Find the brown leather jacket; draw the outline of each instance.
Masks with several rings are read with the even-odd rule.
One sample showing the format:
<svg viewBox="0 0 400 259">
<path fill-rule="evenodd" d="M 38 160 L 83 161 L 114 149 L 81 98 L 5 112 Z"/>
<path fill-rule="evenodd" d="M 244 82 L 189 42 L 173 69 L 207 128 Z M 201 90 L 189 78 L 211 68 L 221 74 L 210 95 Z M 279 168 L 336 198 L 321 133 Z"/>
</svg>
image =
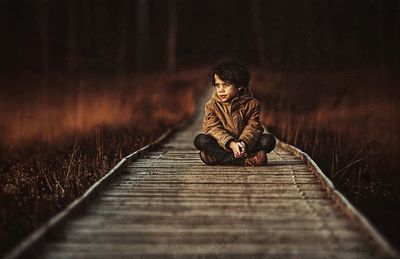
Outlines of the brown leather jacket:
<svg viewBox="0 0 400 259">
<path fill-rule="evenodd" d="M 203 122 L 203 130 L 205 134 L 209 134 L 216 139 L 220 146 L 227 150 L 231 150 L 226 146 L 230 140 L 245 142 L 250 152 L 263 132 L 263 128 L 259 118 L 261 105 L 259 101 L 253 97 L 251 91 L 247 88 L 245 88 L 240 96 L 236 97 L 229 102 L 222 102 L 215 91 L 211 98 L 205 105 L 205 114 Z"/>
</svg>

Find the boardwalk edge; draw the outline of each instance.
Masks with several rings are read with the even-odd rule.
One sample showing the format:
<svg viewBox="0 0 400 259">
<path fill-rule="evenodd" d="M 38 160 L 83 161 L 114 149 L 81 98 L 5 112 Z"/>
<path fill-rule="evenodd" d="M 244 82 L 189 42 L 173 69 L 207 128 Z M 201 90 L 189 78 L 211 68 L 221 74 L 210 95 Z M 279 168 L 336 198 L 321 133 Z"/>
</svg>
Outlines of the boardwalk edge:
<svg viewBox="0 0 400 259">
<path fill-rule="evenodd" d="M 110 171 L 91 186 L 84 194 L 70 204 L 56 215 L 52 217 L 40 227 L 27 237 L 21 241 L 18 245 L 7 254 L 5 255 L 4 259 L 10 259 L 19 258 L 25 252 L 33 245 L 41 240 L 48 232 L 51 229 L 60 223 L 75 211 L 81 207 L 91 196 L 114 176 L 116 171 L 120 168 L 131 162 L 136 158 L 142 153 L 164 142 L 167 138 L 171 136 L 174 131 L 171 127 L 167 131 L 154 141 L 143 147 L 126 156 L 119 161 Z M 178 130 L 186 124 L 185 122 L 178 126 Z"/>
<path fill-rule="evenodd" d="M 277 145 L 278 145 L 282 148 L 291 152 L 296 156 L 305 161 L 313 168 L 313 171 L 319 179 L 323 184 L 332 197 L 342 206 L 346 208 L 350 212 L 352 217 L 360 223 L 381 247 L 385 251 L 393 258 L 400 258 L 398 251 L 391 246 L 388 242 L 374 226 L 370 223 L 368 219 L 364 216 L 348 201 L 346 197 L 337 190 L 332 182 L 322 171 L 312 158 L 308 154 L 297 148 L 278 139 Z"/>
</svg>

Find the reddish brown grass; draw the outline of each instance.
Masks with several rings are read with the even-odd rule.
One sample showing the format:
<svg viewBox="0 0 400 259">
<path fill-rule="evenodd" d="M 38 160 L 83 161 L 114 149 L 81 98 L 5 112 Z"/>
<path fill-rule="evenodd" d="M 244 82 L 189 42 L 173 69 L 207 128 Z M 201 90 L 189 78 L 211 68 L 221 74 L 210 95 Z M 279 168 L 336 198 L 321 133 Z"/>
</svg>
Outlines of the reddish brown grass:
<svg viewBox="0 0 400 259">
<path fill-rule="evenodd" d="M 337 188 L 349 198 L 395 246 L 400 247 L 400 240 L 398 233 L 397 220 L 400 216 L 400 177 L 399 173 L 400 139 L 399 123 L 400 119 L 398 83 L 400 79 L 396 74 L 384 73 L 371 69 L 367 71 L 293 72 L 285 72 L 257 71 L 255 75 L 253 89 L 264 105 L 262 120 L 279 138 L 304 150 L 312 157 L 333 182 Z"/>
<path fill-rule="evenodd" d="M 1 96 L 1 131 L 2 139 L 0 147 L 0 233 L 0 250 L 2 254 L 14 245 L 22 238 L 83 193 L 90 186 L 113 167 L 120 159 L 161 135 L 167 128 L 175 127 L 195 112 L 196 98 L 204 83 L 198 78 L 205 79 L 202 71 L 186 71 L 173 76 L 158 75 L 134 76 L 120 80 L 113 78 L 101 78 L 89 77 L 59 82 L 55 80 L 49 81 L 53 84 L 51 89 L 27 93 L 16 93 L 4 91 Z"/>
<path fill-rule="evenodd" d="M 400 153 L 400 133 L 398 129 L 398 122 L 400 118 L 396 87 L 397 80 L 394 76 L 381 81 L 376 71 L 351 71 L 331 73 L 294 73 L 288 74 L 259 71 L 255 72 L 254 88 L 256 95 L 260 96 L 264 104 L 263 122 L 270 127 L 276 135 L 283 140 L 299 147 L 312 156 L 339 188 L 349 196 L 355 199 L 362 199 L 368 197 L 386 197 L 390 196 L 394 199 L 398 198 L 400 177 L 397 173 L 398 169 L 397 157 Z"/>
</svg>

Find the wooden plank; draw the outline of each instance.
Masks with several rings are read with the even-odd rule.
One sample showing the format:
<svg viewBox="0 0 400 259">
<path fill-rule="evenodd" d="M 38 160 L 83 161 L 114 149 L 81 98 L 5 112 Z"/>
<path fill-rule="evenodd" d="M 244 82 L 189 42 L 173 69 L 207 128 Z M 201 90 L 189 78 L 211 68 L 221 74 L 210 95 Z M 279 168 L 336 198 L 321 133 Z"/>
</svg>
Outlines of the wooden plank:
<svg viewBox="0 0 400 259">
<path fill-rule="evenodd" d="M 99 196 L 100 200 L 105 202 L 119 200 L 124 201 L 140 199 L 168 199 L 191 200 L 199 200 L 203 199 L 220 200 L 240 200 L 245 199 L 249 201 L 256 201 L 263 200 L 269 203 L 277 202 L 280 200 L 286 200 L 284 199 L 292 200 L 300 198 L 305 199 L 305 197 L 310 198 L 310 200 L 318 200 L 325 199 L 329 197 L 326 193 L 322 192 L 311 192 L 303 194 L 302 193 L 298 194 L 294 192 L 261 193 L 241 194 L 243 193 L 232 194 L 218 193 L 211 196 L 208 193 L 192 195 L 191 193 L 183 193 L 175 194 L 171 192 L 169 193 L 162 193 L 160 194 L 155 192 L 145 193 L 140 193 L 130 192 L 129 190 L 125 192 L 114 192 L 110 193 L 108 192 Z"/>
<path fill-rule="evenodd" d="M 268 184 L 249 184 L 244 187 L 243 185 L 239 184 L 224 183 L 208 184 L 210 185 L 192 183 L 184 185 L 185 184 L 178 184 L 174 185 L 168 184 L 156 184 L 148 183 L 142 182 L 144 183 L 132 183 L 131 185 L 125 184 L 124 185 L 116 184 L 112 185 L 107 191 L 130 191 L 141 190 L 145 191 L 149 190 L 172 191 L 193 191 L 208 192 L 206 191 L 215 192 L 220 192 L 220 193 L 233 191 L 234 192 L 242 192 L 243 194 L 258 193 L 273 193 L 289 191 L 308 192 L 306 191 L 320 190 L 320 186 L 313 184 L 300 184 L 296 185 L 288 183 L 276 185 Z M 133 186 L 137 189 L 132 189 Z M 204 186 L 204 188 L 200 187 Z"/>
<path fill-rule="evenodd" d="M 111 252 L 113 251 L 100 251 L 98 252 L 90 250 L 84 253 L 84 258 L 90 259 L 115 258 L 123 259 L 138 258 L 145 258 L 154 259 L 163 258 L 186 259 L 194 257 L 193 253 L 189 254 L 168 254 L 164 253 L 160 254 L 137 254 L 133 256 L 132 254 L 121 251 Z M 277 251 L 274 253 L 268 253 L 268 259 L 295 258 L 305 258 L 309 259 L 332 258 L 354 258 L 354 252 L 348 252 L 334 251 L 334 253 L 329 253 L 329 251 L 321 251 L 315 250 L 309 252 L 305 251 L 300 254 L 282 251 Z M 196 257 L 203 258 L 207 257 L 230 258 L 240 259 L 259 258 L 266 258 L 262 256 L 267 253 L 257 253 L 235 254 L 225 254 L 218 252 L 220 253 L 208 254 L 201 254 Z M 48 258 L 55 258 L 59 259 L 70 258 L 76 258 L 76 252 L 60 251 L 49 250 L 47 252 Z M 360 251 L 358 254 L 362 259 L 377 258 L 373 256 L 367 251 Z"/>
<path fill-rule="evenodd" d="M 271 245 L 248 243 L 250 244 L 232 244 L 228 238 L 224 243 L 218 243 L 214 242 L 209 244 L 182 244 L 176 243 L 166 244 L 158 243 L 157 241 L 152 244 L 124 244 L 123 242 L 103 244 L 97 244 L 67 243 L 50 245 L 46 246 L 48 250 L 73 252 L 80 254 L 96 250 L 96 253 L 107 253 L 119 254 L 142 255 L 154 254 L 155 255 L 176 255 L 184 254 L 188 255 L 199 254 L 207 254 L 216 255 L 220 254 L 233 255 L 237 254 L 241 255 L 252 254 L 271 254 L 280 253 L 279 250 L 291 254 L 315 253 L 315 251 L 336 257 L 337 251 L 345 251 L 363 255 L 369 255 L 361 251 L 373 252 L 362 243 L 342 243 L 339 249 L 337 244 L 329 242 L 316 245 L 312 243 L 306 242 L 300 244 L 282 243 L 278 243 Z"/>
<path fill-rule="evenodd" d="M 278 243 L 297 244 L 301 240 L 304 242 L 311 242 L 318 246 L 330 241 L 332 233 L 328 231 L 310 231 L 301 233 L 297 230 L 292 232 L 280 232 L 268 233 L 268 235 L 262 235 L 258 232 L 253 235 L 249 235 L 245 233 L 236 233 L 228 234 L 224 232 L 214 233 L 205 233 L 201 234 L 195 233 L 187 233 L 143 232 L 116 233 L 112 232 L 93 233 L 91 232 L 75 232 L 68 236 L 58 237 L 57 243 L 67 242 L 72 243 L 89 243 L 105 244 L 120 243 L 121 238 L 123 243 L 150 244 L 157 242 L 157 244 L 205 244 L 213 242 L 217 243 L 221 243 L 228 239 L 234 244 L 246 243 L 270 245 L 274 245 Z M 362 246 L 362 241 L 358 235 L 349 235 L 342 237 L 338 240 L 338 244 L 351 243 L 358 243 Z M 99 237 L 93 238 L 94 234 Z"/>
</svg>

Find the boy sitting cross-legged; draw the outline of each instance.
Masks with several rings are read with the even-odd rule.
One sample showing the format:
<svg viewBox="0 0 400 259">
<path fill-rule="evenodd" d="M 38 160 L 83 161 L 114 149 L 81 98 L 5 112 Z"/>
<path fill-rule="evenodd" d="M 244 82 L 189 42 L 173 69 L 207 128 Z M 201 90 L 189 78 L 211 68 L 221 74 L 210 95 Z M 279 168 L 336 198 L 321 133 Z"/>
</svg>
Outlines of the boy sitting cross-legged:
<svg viewBox="0 0 400 259">
<path fill-rule="evenodd" d="M 245 66 L 235 61 L 228 61 L 220 64 L 212 69 L 209 75 L 210 83 L 215 87 L 215 91 L 210 99 L 205 106 L 205 116 L 203 122 L 203 130 L 204 134 L 197 135 L 194 141 L 195 147 L 200 150 L 200 157 L 203 162 L 208 165 L 251 165 L 255 166 L 266 165 L 267 161 L 266 153 L 270 152 L 275 148 L 276 142 L 275 137 L 271 134 L 263 134 L 263 128 L 259 118 L 260 112 L 260 103 L 252 94 L 249 88 L 250 74 Z"/>
</svg>

